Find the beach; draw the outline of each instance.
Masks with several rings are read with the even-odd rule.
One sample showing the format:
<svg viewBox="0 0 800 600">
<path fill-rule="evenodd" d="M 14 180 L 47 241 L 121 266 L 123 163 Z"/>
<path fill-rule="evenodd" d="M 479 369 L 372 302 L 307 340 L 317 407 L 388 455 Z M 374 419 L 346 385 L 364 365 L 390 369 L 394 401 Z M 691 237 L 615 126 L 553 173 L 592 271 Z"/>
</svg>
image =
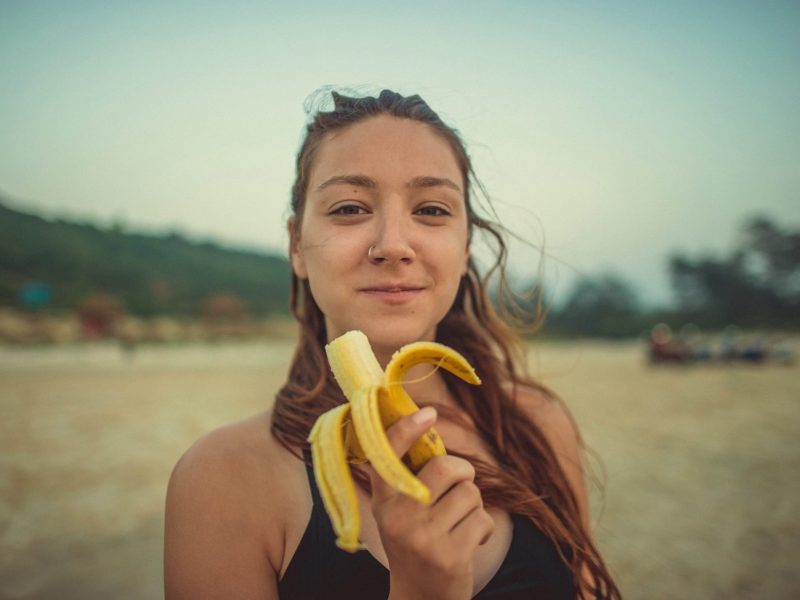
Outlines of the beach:
<svg viewBox="0 0 800 600">
<path fill-rule="evenodd" d="M 800 369 L 797 364 L 649 366 L 640 342 L 572 342 L 534 342 L 530 348 L 531 372 L 561 396 L 580 426 L 587 448 L 588 463 L 599 485 L 590 485 L 596 540 L 626 598 L 800 598 L 800 578 L 795 567 L 800 554 L 800 406 Z M 0 599 L 137 599 L 162 597 L 163 504 L 169 473 L 181 454 L 203 433 L 267 409 L 285 376 L 294 346 L 288 341 L 143 346 L 127 350 L 114 344 L 0 348 Z"/>
</svg>

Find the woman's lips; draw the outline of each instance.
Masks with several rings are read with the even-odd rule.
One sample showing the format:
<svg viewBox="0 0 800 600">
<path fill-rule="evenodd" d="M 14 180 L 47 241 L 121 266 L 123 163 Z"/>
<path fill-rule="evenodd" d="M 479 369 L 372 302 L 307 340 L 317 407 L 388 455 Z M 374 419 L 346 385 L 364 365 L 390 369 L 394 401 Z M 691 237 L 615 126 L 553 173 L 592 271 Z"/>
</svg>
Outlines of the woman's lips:
<svg viewBox="0 0 800 600">
<path fill-rule="evenodd" d="M 370 288 L 362 289 L 361 291 L 371 297 L 382 301 L 388 304 L 402 304 L 410 301 L 414 299 L 424 291 L 424 288 L 400 287 L 396 288 Z"/>
</svg>

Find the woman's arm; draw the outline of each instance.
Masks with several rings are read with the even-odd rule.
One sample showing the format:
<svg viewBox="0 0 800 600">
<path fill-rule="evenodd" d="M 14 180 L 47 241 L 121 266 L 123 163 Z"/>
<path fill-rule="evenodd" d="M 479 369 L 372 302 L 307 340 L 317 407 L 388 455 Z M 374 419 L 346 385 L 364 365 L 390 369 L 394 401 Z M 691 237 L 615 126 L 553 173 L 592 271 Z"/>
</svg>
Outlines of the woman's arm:
<svg viewBox="0 0 800 600">
<path fill-rule="evenodd" d="M 252 454 L 253 448 L 248 439 L 248 423 L 244 422 L 207 434 L 187 451 L 174 468 L 167 490 L 165 521 L 164 571 L 166 600 L 241 599 L 277 600 L 277 573 L 280 567 L 283 539 L 279 518 L 268 520 L 263 517 L 270 513 L 270 495 L 264 491 L 261 481 L 269 477 L 262 465 L 270 465 L 269 457 L 259 463 Z M 262 434 L 269 439 L 268 429 Z"/>
</svg>

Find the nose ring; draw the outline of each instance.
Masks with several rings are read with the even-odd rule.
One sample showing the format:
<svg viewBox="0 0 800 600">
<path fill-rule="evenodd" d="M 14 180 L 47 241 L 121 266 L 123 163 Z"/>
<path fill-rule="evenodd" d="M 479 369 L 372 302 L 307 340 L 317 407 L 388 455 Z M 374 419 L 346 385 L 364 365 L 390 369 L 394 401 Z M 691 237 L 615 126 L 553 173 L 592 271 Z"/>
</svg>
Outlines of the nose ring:
<svg viewBox="0 0 800 600">
<path fill-rule="evenodd" d="M 369 247 L 368 252 L 368 259 L 371 263 L 376 264 L 380 261 L 380 258 L 377 258 L 373 256 L 373 250 L 375 249 L 375 245 L 373 245 Z"/>
</svg>

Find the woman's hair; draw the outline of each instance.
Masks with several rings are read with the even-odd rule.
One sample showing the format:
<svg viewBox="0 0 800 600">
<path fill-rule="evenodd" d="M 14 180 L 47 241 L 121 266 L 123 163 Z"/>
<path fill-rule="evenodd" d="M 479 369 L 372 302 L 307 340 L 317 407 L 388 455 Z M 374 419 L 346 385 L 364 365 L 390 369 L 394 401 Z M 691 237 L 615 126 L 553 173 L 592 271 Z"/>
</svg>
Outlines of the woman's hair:
<svg viewBox="0 0 800 600">
<path fill-rule="evenodd" d="M 424 123 L 449 144 L 463 176 L 470 240 L 477 229 L 493 242 L 496 257 L 482 275 L 471 256 L 451 309 L 437 327 L 437 341 L 457 349 L 468 359 L 482 378 L 482 385 L 477 388 L 450 377 L 445 380 L 462 414 L 437 407 L 442 418 L 449 418 L 475 430 L 493 454 L 498 466 L 468 455 L 476 470 L 476 480 L 485 504 L 529 517 L 551 540 L 570 568 L 583 598 L 588 592 L 582 584 L 584 568 L 590 573 L 593 583 L 592 598 L 620 598 L 619 592 L 581 518 L 578 503 L 552 449 L 541 430 L 516 402 L 517 392 L 523 388 L 534 389 L 555 403 L 561 400 L 526 374 L 521 341 L 511 323 L 524 324 L 517 317 L 522 316 L 505 281 L 507 249 L 502 226 L 477 214 L 471 192 L 478 190 L 488 202 L 458 132 L 445 124 L 418 94 L 406 97 L 386 89 L 376 97 L 348 97 L 332 91 L 334 110 L 317 112 L 310 121 L 296 160 L 296 177 L 291 194 L 290 236 L 295 241 L 302 220 L 309 177 L 318 148 L 328 134 L 380 114 Z M 320 414 L 346 401 L 334 380 L 325 357 L 326 334 L 324 317 L 312 295 L 307 281 L 291 276 L 290 308 L 301 328 L 287 383 L 277 393 L 270 429 L 281 443 L 303 460 L 308 460 L 308 433 Z M 499 303 L 495 306 L 489 297 L 490 282 L 497 281 Z M 368 480 L 357 472 L 358 483 L 368 488 Z M 534 326 L 540 320 L 538 306 Z"/>
</svg>

